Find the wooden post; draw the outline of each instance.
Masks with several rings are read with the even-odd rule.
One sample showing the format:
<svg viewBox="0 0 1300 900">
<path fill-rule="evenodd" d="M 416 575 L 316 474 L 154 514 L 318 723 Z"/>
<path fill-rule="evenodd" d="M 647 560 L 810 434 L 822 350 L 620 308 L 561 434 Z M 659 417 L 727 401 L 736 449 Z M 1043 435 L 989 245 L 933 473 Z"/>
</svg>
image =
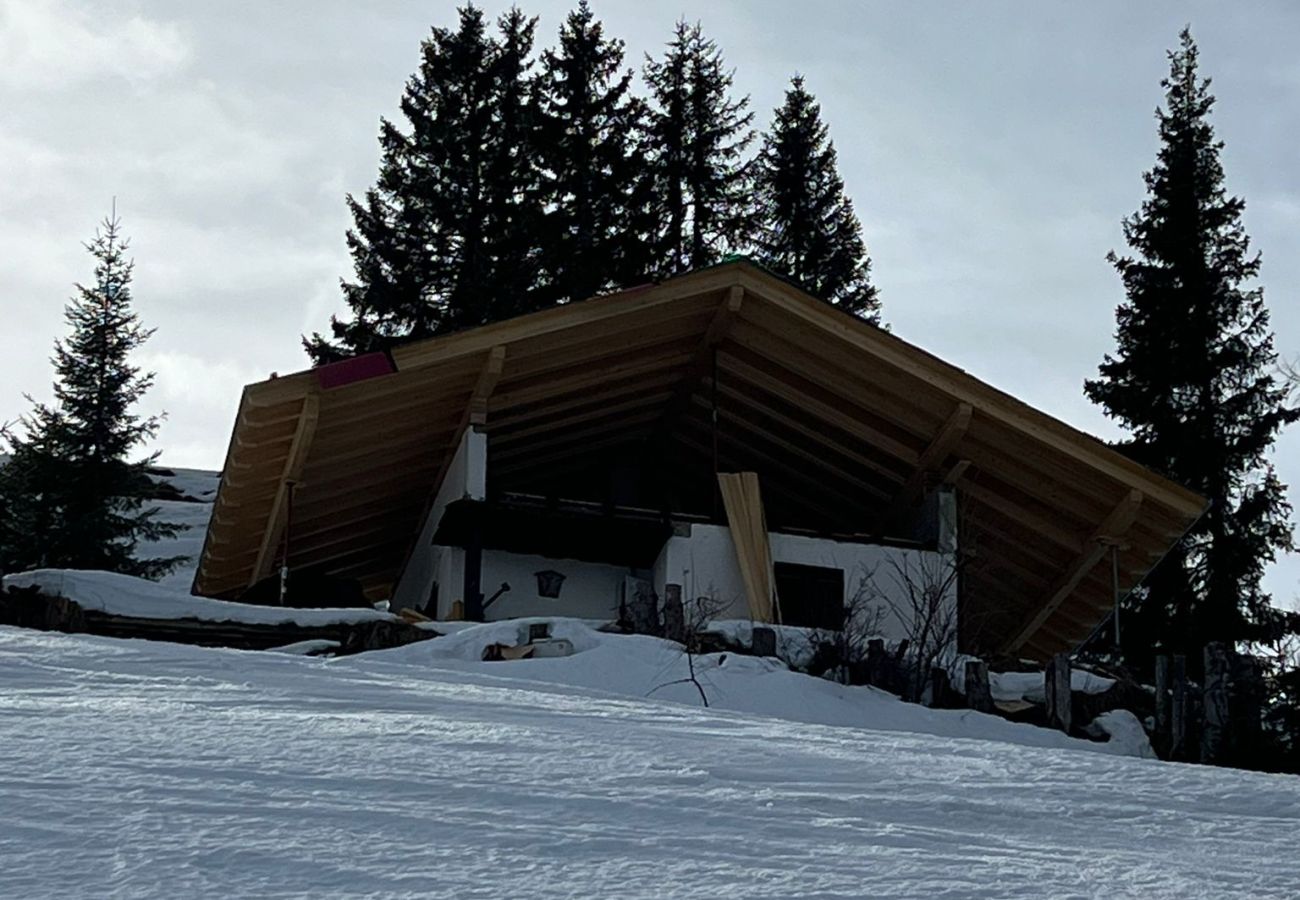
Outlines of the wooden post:
<svg viewBox="0 0 1300 900">
<path fill-rule="evenodd" d="M 1188 754 L 1188 718 L 1189 708 L 1186 673 L 1186 659 L 1184 655 L 1178 654 L 1172 657 L 1171 676 L 1171 692 L 1170 738 L 1168 757 L 1173 760 L 1186 759 Z"/>
<path fill-rule="evenodd" d="M 664 636 L 668 639 L 680 643 L 684 643 L 686 638 L 685 630 L 685 616 L 681 596 L 683 587 L 679 584 L 667 583 L 664 588 L 663 616 L 664 620 Z"/>
<path fill-rule="evenodd" d="M 1049 662 L 1044 674 L 1045 683 L 1046 713 L 1049 727 L 1057 728 L 1068 734 L 1071 729 L 1071 706 L 1072 702 L 1070 661 L 1067 654 L 1057 653 Z"/>
<path fill-rule="evenodd" d="M 1117 543 L 1112 543 L 1110 547 L 1112 588 L 1114 605 L 1113 612 L 1114 634 L 1114 645 L 1117 650 L 1122 648 L 1120 619 L 1121 609 L 1121 602 L 1119 564 L 1119 552 L 1120 548 Z"/>
<path fill-rule="evenodd" d="M 868 685 L 879 687 L 885 687 L 885 656 L 884 641 L 880 639 L 870 639 L 867 646 L 866 675 L 866 681 Z"/>
<path fill-rule="evenodd" d="M 908 660 L 909 640 L 905 638 L 899 642 L 892 656 L 885 656 L 882 687 L 891 692 L 910 700 L 915 698 L 920 694 L 921 686 L 918 682 L 922 676 L 917 667 L 910 664 Z"/>
<path fill-rule="evenodd" d="M 1255 760 L 1260 748 L 1265 687 L 1259 660 L 1251 654 L 1232 654 L 1230 662 L 1230 684 L 1229 707 L 1232 726 L 1229 744 L 1229 760 L 1233 765 L 1249 766 Z"/>
<path fill-rule="evenodd" d="M 931 708 L 947 708 L 949 696 L 951 689 L 949 674 L 944 667 L 936 665 L 930 668 L 927 691 L 929 701 L 925 704 Z"/>
<path fill-rule="evenodd" d="M 1186 760 L 1190 762 L 1204 762 L 1201 753 L 1201 737 L 1204 727 L 1204 707 L 1202 690 L 1200 686 L 1189 682 L 1186 689 L 1185 701 L 1187 709 L 1186 715 L 1187 731 L 1186 744 Z"/>
<path fill-rule="evenodd" d="M 987 713 L 993 712 L 994 707 L 987 664 L 981 660 L 969 660 L 965 663 L 964 676 L 964 683 L 967 708 L 974 710 Z"/>
<path fill-rule="evenodd" d="M 1229 729 L 1229 705 L 1228 700 L 1229 662 L 1226 647 L 1222 642 L 1210 642 L 1204 649 L 1204 687 L 1203 691 L 1204 723 L 1201 738 L 1201 761 L 1210 764 L 1220 763 L 1224 758 L 1225 739 Z"/>
<path fill-rule="evenodd" d="M 1170 661 L 1168 655 L 1161 654 L 1156 656 L 1155 663 L 1155 705 L 1154 709 L 1155 729 L 1156 734 L 1160 739 L 1168 738 L 1170 725 Z"/>
</svg>

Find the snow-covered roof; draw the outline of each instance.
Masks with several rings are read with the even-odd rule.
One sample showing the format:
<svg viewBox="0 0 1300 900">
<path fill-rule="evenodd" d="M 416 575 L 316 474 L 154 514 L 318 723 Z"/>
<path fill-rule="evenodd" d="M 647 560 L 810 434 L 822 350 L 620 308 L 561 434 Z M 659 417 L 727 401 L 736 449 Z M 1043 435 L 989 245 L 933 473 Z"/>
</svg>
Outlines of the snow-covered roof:
<svg viewBox="0 0 1300 900">
<path fill-rule="evenodd" d="M 956 486 L 975 559 L 963 576 L 968 618 L 1007 649 L 1041 657 L 1072 646 L 1091 632 L 1113 603 L 1107 545 L 1120 544 L 1120 585 L 1133 588 L 1204 509 L 1203 498 L 1133 462 L 1095 439 L 1011 397 L 900 338 L 818 300 L 747 261 L 735 261 L 644 286 L 250 385 L 243 394 L 194 591 L 231 598 L 274 568 L 288 523 L 290 564 L 360 579 L 370 594 L 383 595 L 399 573 L 460 434 L 472 425 L 488 433 L 490 477 L 496 490 L 525 491 L 588 479 L 612 448 L 640 447 L 665 466 L 678 496 L 710 497 L 713 490 L 712 403 L 719 409 L 718 456 L 723 468 L 759 471 L 769 518 L 828 532 L 878 533 L 891 516 L 915 503 L 925 485 L 945 481 Z"/>
</svg>

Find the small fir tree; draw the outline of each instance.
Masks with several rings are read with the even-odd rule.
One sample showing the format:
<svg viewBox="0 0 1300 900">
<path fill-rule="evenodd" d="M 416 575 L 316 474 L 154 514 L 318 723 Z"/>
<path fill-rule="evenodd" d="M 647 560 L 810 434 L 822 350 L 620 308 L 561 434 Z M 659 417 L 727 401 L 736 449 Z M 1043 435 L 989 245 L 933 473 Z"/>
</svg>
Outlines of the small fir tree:
<svg viewBox="0 0 1300 900">
<path fill-rule="evenodd" d="M 133 262 L 124 257 L 127 247 L 117 217 L 110 216 L 87 247 L 96 261 L 94 286 L 80 286 L 64 312 L 71 334 L 55 344 L 55 405 L 38 404 L 19 429 L 6 429 L 4 437 L 11 459 L 0 471 L 0 504 L 7 512 L 0 520 L 0 569 L 14 571 L 42 567 L 99 569 L 156 578 L 173 568 L 182 558 L 135 559 L 137 543 L 173 537 L 182 529 L 156 520 L 157 508 L 149 505 L 156 488 L 146 472 L 157 454 L 131 463 L 130 454 L 157 434 L 158 417 L 141 417 L 132 411 L 154 378 L 130 364 L 130 357 L 151 335 L 130 305 Z"/>
<path fill-rule="evenodd" d="M 859 222 L 838 171 L 836 153 L 814 97 L 806 90 L 802 76 L 795 75 L 765 139 L 754 170 L 758 225 L 755 255 L 760 263 L 794 281 L 811 293 L 873 323 L 879 320 L 879 299 L 869 279 L 870 263 Z"/>
<path fill-rule="evenodd" d="M 586 1 L 582 0 L 560 29 L 558 48 L 543 53 L 539 90 L 541 179 L 547 212 L 542 238 L 542 290 L 547 303 L 581 300 L 602 291 L 643 281 L 652 265 L 649 181 L 643 174 L 645 104 L 632 94 L 632 71 L 623 68 L 624 46 L 620 40 L 607 38 Z"/>
<path fill-rule="evenodd" d="M 1157 110 L 1161 145 L 1155 167 L 1145 175 L 1148 194 L 1139 212 L 1124 221 L 1124 233 L 1133 256 L 1108 255 L 1124 283 L 1126 299 L 1117 309 L 1116 351 L 1103 359 L 1098 378 L 1086 382 L 1085 393 L 1130 433 L 1124 451 L 1206 496 L 1211 504 L 1201 520 L 1147 580 L 1145 595 L 1124 620 L 1124 654 L 1131 663 L 1148 664 L 1154 645 L 1198 660 L 1206 641 L 1271 641 L 1279 638 L 1285 618 L 1272 608 L 1260 582 L 1265 567 L 1279 550 L 1291 550 L 1290 506 L 1267 454 L 1280 429 L 1300 414 L 1286 404 L 1286 388 L 1274 378 L 1276 356 L 1262 289 L 1252 284 L 1261 267 L 1242 225 L 1243 200 L 1226 195 L 1218 141 L 1208 118 L 1214 102 L 1207 79 L 1199 78 L 1196 45 L 1185 28 L 1164 81 L 1165 108 Z"/>
<path fill-rule="evenodd" d="M 748 238 L 752 219 L 748 168 L 743 155 L 753 138 L 747 97 L 731 99 L 733 73 L 726 67 L 717 45 L 704 37 L 700 25 L 680 20 L 661 60 L 647 59 L 644 72 L 653 103 L 648 125 L 649 168 L 652 180 L 658 267 L 666 276 L 715 263 L 723 254 L 740 248 Z"/>
</svg>

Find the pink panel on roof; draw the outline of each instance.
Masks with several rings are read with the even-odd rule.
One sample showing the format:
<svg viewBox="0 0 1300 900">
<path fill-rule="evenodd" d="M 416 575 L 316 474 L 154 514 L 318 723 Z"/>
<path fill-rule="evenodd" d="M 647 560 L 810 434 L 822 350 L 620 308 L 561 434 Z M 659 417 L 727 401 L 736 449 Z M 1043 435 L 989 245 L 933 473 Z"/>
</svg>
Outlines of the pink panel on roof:
<svg viewBox="0 0 1300 900">
<path fill-rule="evenodd" d="M 384 375 L 390 374 L 395 371 L 391 358 L 384 352 L 375 352 L 347 359 L 320 367 L 314 370 L 321 388 L 326 390 Z"/>
</svg>

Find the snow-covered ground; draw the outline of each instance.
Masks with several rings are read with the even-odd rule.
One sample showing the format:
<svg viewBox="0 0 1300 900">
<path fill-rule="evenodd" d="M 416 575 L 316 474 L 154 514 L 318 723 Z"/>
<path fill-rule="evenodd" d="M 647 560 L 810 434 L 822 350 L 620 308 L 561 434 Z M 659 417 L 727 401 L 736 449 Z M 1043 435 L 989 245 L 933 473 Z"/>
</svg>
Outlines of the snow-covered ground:
<svg viewBox="0 0 1300 900">
<path fill-rule="evenodd" d="M 869 724 L 873 729 L 1008 741 L 1026 746 L 1066 748 L 1132 756 L 1155 756 L 1138 721 L 1126 712 L 1136 732 L 1120 723 L 1124 738 L 1101 743 L 1067 737 L 1063 733 L 968 711 L 934 710 L 901 701 L 893 695 L 868 687 L 848 686 L 794 672 L 778 660 L 726 653 L 700 655 L 694 658 L 696 688 L 686 656 L 678 644 L 647 636 L 605 634 L 577 620 L 538 618 L 480 624 L 434 623 L 431 627 L 459 626 L 454 635 L 367 654 L 363 665 L 398 663 L 413 664 L 426 672 L 431 666 L 454 673 L 523 680 L 530 689 L 542 691 L 585 689 L 637 699 L 645 698 L 702 706 L 701 689 L 712 708 L 785 719 L 809 724 L 860 727 Z M 553 637 L 569 641 L 576 650 L 573 656 L 502 663 L 482 661 L 482 650 L 489 643 L 522 643 L 529 622 L 553 622 Z"/>
<path fill-rule="evenodd" d="M 0 897 L 799 897 L 1300 897 L 1300 779 L 896 730 L 818 726 L 531 681 L 552 664 L 575 663 L 601 649 L 589 646 L 570 659 L 474 664 L 469 630 L 418 646 L 432 655 L 393 651 L 334 660 L 0 629 Z"/>
<path fill-rule="evenodd" d="M 577 620 L 554 620 L 554 635 L 574 646 L 570 657 L 487 663 L 480 660 L 486 643 L 517 643 L 522 622 L 441 624 L 451 635 L 393 650 L 331 660 L 295 655 L 325 649 L 309 641 L 278 655 L 0 629 L 0 897 L 400 896 L 1091 897 L 1300 897 L 1300 780 L 1128 758 L 1151 753 L 1139 722 L 1124 711 L 1102 717 L 1111 742 L 1094 743 L 972 712 L 927 710 L 870 688 L 851 688 L 790 672 L 780 662 L 723 653 L 695 658 L 696 673 L 712 707 L 704 710 L 680 647 L 654 638 L 606 635 Z M 193 561 L 157 585 L 103 573 L 44 572 L 13 576 L 8 583 L 41 584 L 91 607 L 138 615 L 284 616 L 286 612 L 188 597 Z M 196 527 L 174 540 L 142 548 L 142 555 L 198 555 L 217 482 L 213 473 L 179 471 L 166 479 L 196 501 L 161 501 L 165 518 Z M 1041 693 L 1041 675 L 1008 673 L 995 679 L 994 693 L 1010 698 Z M 1076 690 L 1105 690 L 1108 680 L 1077 672 Z M 290 611 L 295 618 L 340 611 Z"/>
</svg>

